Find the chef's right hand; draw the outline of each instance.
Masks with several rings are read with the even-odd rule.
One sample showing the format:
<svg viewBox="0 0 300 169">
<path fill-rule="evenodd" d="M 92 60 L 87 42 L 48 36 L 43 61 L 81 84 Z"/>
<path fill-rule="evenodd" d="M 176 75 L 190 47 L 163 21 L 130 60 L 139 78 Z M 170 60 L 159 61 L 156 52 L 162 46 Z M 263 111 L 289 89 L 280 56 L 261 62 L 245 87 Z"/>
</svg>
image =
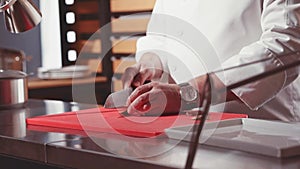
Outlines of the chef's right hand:
<svg viewBox="0 0 300 169">
<path fill-rule="evenodd" d="M 159 79 L 162 75 L 163 71 L 163 67 L 159 57 L 156 54 L 152 53 L 145 53 L 141 58 L 139 62 L 132 66 L 127 68 L 124 73 L 122 77 L 123 87 L 124 88 L 132 87 L 135 88 L 142 85 L 147 81 L 150 81 L 155 79 Z"/>
</svg>

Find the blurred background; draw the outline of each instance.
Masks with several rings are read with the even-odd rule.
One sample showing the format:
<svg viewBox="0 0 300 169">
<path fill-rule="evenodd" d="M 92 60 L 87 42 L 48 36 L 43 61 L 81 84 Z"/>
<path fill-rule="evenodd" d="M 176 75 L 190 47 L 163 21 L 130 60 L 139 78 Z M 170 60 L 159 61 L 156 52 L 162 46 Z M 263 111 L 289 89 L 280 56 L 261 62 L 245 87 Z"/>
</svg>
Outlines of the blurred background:
<svg viewBox="0 0 300 169">
<path fill-rule="evenodd" d="M 0 16 L 0 22 L 2 26 L 0 28 L 0 48 L 3 52 L 0 56 L 2 59 L 11 55 L 25 55 L 16 59 L 10 60 L 9 62 L 20 62 L 21 57 L 22 66 L 11 66 L 10 69 L 19 69 L 30 75 L 28 85 L 30 98 L 45 99 L 54 99 L 66 101 L 72 101 L 72 84 L 79 87 L 85 88 L 94 84 L 96 85 L 97 101 L 101 105 L 109 93 L 120 90 L 122 86 L 120 78 L 126 67 L 135 63 L 134 58 L 136 40 L 141 36 L 145 35 L 147 26 L 155 0 L 50 0 L 32 0 L 39 8 L 43 16 L 42 21 L 39 25 L 31 30 L 17 34 L 10 33 L 5 29 L 3 16 Z M 89 96 L 88 97 L 83 95 L 80 102 L 90 103 Z M 74 64 L 81 65 L 80 69 L 74 69 Z M 2 65 L 8 66 L 8 61 L 5 64 L 2 60 Z M 76 76 L 75 80 L 72 82 L 72 77 Z M 100 31 L 97 31 L 101 28 L 105 28 Z M 9 63 L 13 65 L 16 63 Z"/>
</svg>

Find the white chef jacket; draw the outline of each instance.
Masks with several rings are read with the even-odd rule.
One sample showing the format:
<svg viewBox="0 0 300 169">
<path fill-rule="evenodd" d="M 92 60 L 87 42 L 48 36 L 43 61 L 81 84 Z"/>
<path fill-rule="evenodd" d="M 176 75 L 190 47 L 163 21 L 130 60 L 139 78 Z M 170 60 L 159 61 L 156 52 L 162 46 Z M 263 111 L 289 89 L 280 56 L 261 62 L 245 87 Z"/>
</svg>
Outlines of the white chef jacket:
<svg viewBox="0 0 300 169">
<path fill-rule="evenodd" d="M 145 52 L 155 52 L 161 59 L 164 66 L 164 71 L 169 72 L 173 78 L 178 84 L 200 75 L 221 68 L 225 68 L 243 64 L 253 61 L 268 58 L 272 58 L 265 62 L 242 68 L 224 72 L 220 75 L 217 74 L 224 84 L 228 85 L 238 81 L 277 67 L 287 64 L 299 59 L 300 56 L 291 54 L 300 50 L 300 0 L 157 0 L 148 27 L 147 35 L 138 40 L 136 58 L 138 61 Z M 248 113 L 250 117 L 258 118 L 277 119 L 285 121 L 300 121 L 300 78 L 298 78 L 299 68 L 295 68 L 232 90 L 240 99 L 244 103 L 231 106 L 227 106 L 228 110 L 233 112 Z"/>
</svg>

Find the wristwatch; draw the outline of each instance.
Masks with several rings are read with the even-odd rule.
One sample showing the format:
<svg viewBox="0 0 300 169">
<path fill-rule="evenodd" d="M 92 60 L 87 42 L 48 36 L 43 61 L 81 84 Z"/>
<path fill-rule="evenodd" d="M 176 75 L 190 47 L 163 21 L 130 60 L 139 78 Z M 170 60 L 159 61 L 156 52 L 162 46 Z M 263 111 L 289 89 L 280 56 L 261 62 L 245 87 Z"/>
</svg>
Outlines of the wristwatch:
<svg viewBox="0 0 300 169">
<path fill-rule="evenodd" d="M 198 91 L 192 86 L 188 83 L 187 82 L 185 83 L 178 84 L 180 88 L 180 92 L 181 102 L 181 110 L 189 110 L 193 108 L 199 107 L 200 101 L 200 99 Z"/>
</svg>

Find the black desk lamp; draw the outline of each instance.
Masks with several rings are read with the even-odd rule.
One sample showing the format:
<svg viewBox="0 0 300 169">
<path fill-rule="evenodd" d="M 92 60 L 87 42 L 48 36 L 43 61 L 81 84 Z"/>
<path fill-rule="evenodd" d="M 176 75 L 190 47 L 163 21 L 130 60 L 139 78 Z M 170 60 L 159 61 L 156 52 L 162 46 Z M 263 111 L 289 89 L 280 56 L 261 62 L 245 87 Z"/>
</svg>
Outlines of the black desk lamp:
<svg viewBox="0 0 300 169">
<path fill-rule="evenodd" d="M 6 25 L 7 30 L 11 32 L 12 33 L 17 33 L 24 32 L 31 29 L 36 26 L 40 23 L 42 17 L 41 13 L 31 0 L 0 0 L 0 12 L 4 12 L 5 23 Z"/>
<path fill-rule="evenodd" d="M 204 93 L 204 98 L 201 102 L 200 105 L 200 109 L 197 113 L 197 117 L 200 117 L 200 121 L 199 125 L 194 124 L 192 131 L 192 135 L 188 152 L 188 155 L 185 167 L 185 169 L 191 169 L 192 167 L 195 156 L 199 141 L 200 136 L 206 119 L 209 112 L 209 108 L 211 104 L 212 92 L 213 90 L 215 94 L 222 93 L 239 87 L 250 83 L 276 74 L 286 70 L 300 66 L 300 50 L 296 52 L 292 52 L 292 53 L 280 56 L 277 56 L 277 58 L 281 58 L 295 55 L 299 56 L 299 59 L 296 61 L 276 68 L 262 73 L 240 81 L 229 85 L 225 88 L 214 91 L 214 87 L 213 81 L 211 77 L 211 74 L 213 74 L 230 70 L 236 69 L 254 64 L 266 61 L 273 59 L 274 58 L 269 58 L 260 60 L 229 68 L 212 72 L 213 73 L 208 73 L 207 76 L 205 84 L 203 89 Z"/>
</svg>

